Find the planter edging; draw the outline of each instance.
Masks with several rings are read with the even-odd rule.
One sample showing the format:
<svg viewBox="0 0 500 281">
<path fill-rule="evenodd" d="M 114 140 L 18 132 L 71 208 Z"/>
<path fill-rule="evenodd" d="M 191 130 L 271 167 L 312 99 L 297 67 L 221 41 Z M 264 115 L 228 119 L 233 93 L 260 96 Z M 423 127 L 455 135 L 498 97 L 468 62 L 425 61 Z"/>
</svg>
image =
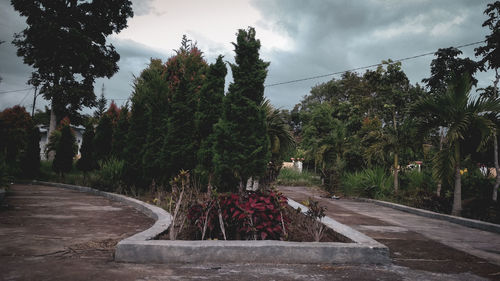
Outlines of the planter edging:
<svg viewBox="0 0 500 281">
<path fill-rule="evenodd" d="M 354 243 L 326 242 L 295 242 L 268 240 L 250 241 L 220 241 L 215 240 L 193 241 L 152 240 L 169 227 L 172 218 L 170 214 L 161 208 L 121 195 L 97 190 L 92 188 L 80 186 L 56 183 L 34 181 L 31 183 L 65 188 L 97 195 L 129 205 L 157 221 L 151 228 L 120 241 L 116 246 L 115 255 L 115 260 L 121 262 L 144 263 L 252 263 L 327 264 L 385 264 L 390 263 L 389 251 L 386 246 L 359 232 L 328 217 L 321 220 L 327 226 L 350 239 Z M 302 212 L 307 212 L 307 207 L 289 199 L 289 205 L 295 208 L 301 207 Z"/>
</svg>

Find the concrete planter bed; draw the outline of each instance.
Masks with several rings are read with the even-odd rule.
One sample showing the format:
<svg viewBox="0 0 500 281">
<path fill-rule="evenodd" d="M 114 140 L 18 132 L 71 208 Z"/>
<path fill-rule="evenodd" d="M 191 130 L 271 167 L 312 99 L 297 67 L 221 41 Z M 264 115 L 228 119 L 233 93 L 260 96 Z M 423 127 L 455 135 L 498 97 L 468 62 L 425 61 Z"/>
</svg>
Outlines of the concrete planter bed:
<svg viewBox="0 0 500 281">
<path fill-rule="evenodd" d="M 321 221 L 329 228 L 352 241 L 348 243 L 336 242 L 293 242 L 269 240 L 249 241 L 223 241 L 219 240 L 187 241 L 153 240 L 168 228 L 171 222 L 171 217 L 169 213 L 160 208 L 126 196 L 101 191 L 87 187 L 63 184 L 42 182 L 33 182 L 39 184 L 66 188 L 98 195 L 132 206 L 157 221 L 151 228 L 118 242 L 116 247 L 115 256 L 115 261 L 139 263 L 262 263 L 285 264 L 335 263 L 339 264 L 352 263 L 356 264 L 367 263 L 385 264 L 390 262 L 389 251 L 387 247 L 365 235 L 328 217 L 324 217 Z M 301 208 L 302 212 L 306 212 L 308 208 L 290 199 L 288 204 L 294 208 Z"/>
</svg>

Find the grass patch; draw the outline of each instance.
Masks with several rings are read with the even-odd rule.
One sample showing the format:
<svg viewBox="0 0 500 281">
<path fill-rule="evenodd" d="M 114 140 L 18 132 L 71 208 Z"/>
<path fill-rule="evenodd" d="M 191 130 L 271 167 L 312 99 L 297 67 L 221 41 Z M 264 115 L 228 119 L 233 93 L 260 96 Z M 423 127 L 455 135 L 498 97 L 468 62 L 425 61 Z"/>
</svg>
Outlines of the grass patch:
<svg viewBox="0 0 500 281">
<path fill-rule="evenodd" d="M 321 186 L 321 181 L 319 176 L 314 173 L 308 171 L 304 171 L 300 172 L 294 169 L 286 168 L 282 168 L 276 182 L 278 185 L 295 186 Z"/>
</svg>

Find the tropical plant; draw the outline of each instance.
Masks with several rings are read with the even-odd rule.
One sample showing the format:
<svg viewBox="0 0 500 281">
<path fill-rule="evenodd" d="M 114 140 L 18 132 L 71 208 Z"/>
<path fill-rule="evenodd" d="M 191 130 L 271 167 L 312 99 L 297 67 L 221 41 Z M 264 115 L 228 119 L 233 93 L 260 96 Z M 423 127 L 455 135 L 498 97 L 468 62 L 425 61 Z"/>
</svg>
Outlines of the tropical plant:
<svg viewBox="0 0 500 281">
<path fill-rule="evenodd" d="M 495 1 L 494 3 L 488 4 L 484 14 L 488 16 L 488 19 L 481 25 L 484 27 L 488 27 L 492 34 L 486 35 L 485 46 L 481 46 L 475 49 L 475 56 L 483 56 L 479 63 L 482 65 L 495 70 L 495 78 L 490 97 L 493 98 L 498 98 L 498 84 L 500 80 L 500 75 L 498 72 L 498 68 L 500 68 L 500 40 L 499 36 L 500 32 L 500 1 Z M 492 199 L 493 201 L 497 201 L 498 189 L 500 185 L 500 167 L 498 157 L 498 125 L 494 132 L 494 163 L 497 175 L 495 185 L 493 186 Z M 490 115 L 493 120 L 498 122 L 498 118 Z"/>
<path fill-rule="evenodd" d="M 495 124 L 483 114 L 490 112 L 500 112 L 500 101 L 498 98 L 493 100 L 488 100 L 481 98 L 474 100 L 471 99 L 470 92 L 472 84 L 470 74 L 466 73 L 459 76 L 455 76 L 448 85 L 447 90 L 444 94 L 428 96 L 416 102 L 411 110 L 417 115 L 425 116 L 427 118 L 421 120 L 419 126 L 420 130 L 429 130 L 441 126 L 446 128 L 446 135 L 445 133 L 446 144 L 441 151 L 438 152 L 433 159 L 433 173 L 436 180 L 449 180 L 450 182 L 454 173 L 454 196 L 452 212 L 453 215 L 460 215 L 462 208 L 462 195 L 461 176 L 460 172 L 461 166 L 463 144 L 468 132 L 472 128 L 479 129 L 481 142 L 477 148 L 479 150 L 483 147 L 495 129 Z"/>
<path fill-rule="evenodd" d="M 369 168 L 359 172 L 347 173 L 344 174 L 343 185 L 343 190 L 347 195 L 364 196 L 372 198 L 382 198 L 390 194 L 391 178 L 387 173 L 384 168 L 380 167 L 376 167 L 372 168 Z"/>
<path fill-rule="evenodd" d="M 261 105 L 266 115 L 267 133 L 270 141 L 271 159 L 268 165 L 267 177 L 266 181 L 271 182 L 275 181 L 278 176 L 283 163 L 283 160 L 290 150 L 294 149 L 296 144 L 290 129 L 288 125 L 281 115 L 279 110 L 274 108 L 266 98 Z"/>
</svg>

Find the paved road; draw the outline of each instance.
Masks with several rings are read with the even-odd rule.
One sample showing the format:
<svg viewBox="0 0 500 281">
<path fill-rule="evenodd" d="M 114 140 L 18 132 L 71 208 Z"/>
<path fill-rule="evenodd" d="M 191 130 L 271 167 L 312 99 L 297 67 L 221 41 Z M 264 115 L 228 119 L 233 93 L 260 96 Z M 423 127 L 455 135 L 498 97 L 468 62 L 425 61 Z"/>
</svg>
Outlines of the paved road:
<svg viewBox="0 0 500 281">
<path fill-rule="evenodd" d="M 387 280 L 474 280 L 499 279 L 500 268 L 483 261 L 485 270 L 451 267 L 451 270 L 440 271 L 426 263 L 420 268 L 414 264 L 403 262 L 407 254 L 403 250 L 400 259 L 397 253 L 393 253 L 395 263 L 391 265 L 324 265 L 318 264 L 306 265 L 242 264 L 194 264 L 146 265 L 114 262 L 112 257 L 117 241 L 149 227 L 153 222 L 148 218 L 129 207 L 100 197 L 59 188 L 33 185 L 12 185 L 9 190 L 6 203 L 0 209 L 0 280 L 200 280 Z M 342 214 L 339 211 L 337 218 L 348 218 L 368 221 L 376 219 L 350 211 Z M 458 251 L 459 264 L 470 262 L 476 266 L 478 258 L 459 260 L 464 258 L 463 253 Z M 422 245 L 418 244 L 416 248 L 409 244 L 411 252 L 419 253 Z M 385 225 L 393 227 L 395 236 L 403 233 L 389 222 Z M 365 233 L 378 234 L 372 229 L 364 229 Z M 371 221 L 358 226 L 378 225 Z M 436 242 L 430 246 L 443 245 Z M 329 212 L 335 208 L 329 205 Z M 396 248 L 389 243 L 391 250 Z M 381 240 L 385 242 L 396 240 Z"/>
<path fill-rule="evenodd" d="M 287 196 L 299 202 L 311 197 L 320 201 L 323 206 L 327 207 L 327 215 L 344 224 L 348 225 L 390 247 L 392 260 L 395 264 L 409 267 L 415 269 L 421 269 L 438 272 L 472 272 L 493 279 L 500 279 L 500 234 L 475 229 L 444 221 L 420 216 L 371 203 L 345 199 L 336 200 L 326 198 L 326 194 L 322 190 L 304 187 L 280 187 L 281 191 Z"/>
</svg>

